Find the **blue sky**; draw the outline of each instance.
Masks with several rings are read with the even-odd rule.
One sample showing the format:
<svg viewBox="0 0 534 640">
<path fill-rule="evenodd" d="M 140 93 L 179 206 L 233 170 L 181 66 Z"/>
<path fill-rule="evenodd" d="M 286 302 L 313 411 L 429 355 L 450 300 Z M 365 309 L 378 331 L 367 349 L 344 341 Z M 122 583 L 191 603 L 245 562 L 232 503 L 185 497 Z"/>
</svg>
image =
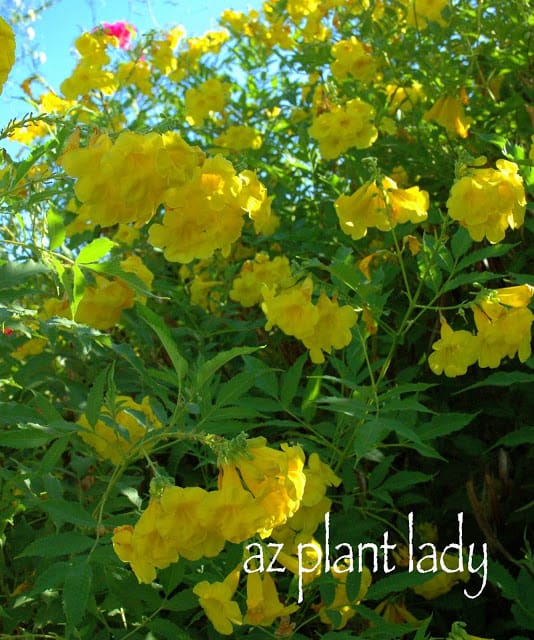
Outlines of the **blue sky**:
<svg viewBox="0 0 534 640">
<path fill-rule="evenodd" d="M 70 73 L 75 66 L 76 58 L 72 52 L 73 42 L 77 36 L 103 22 L 128 21 L 135 25 L 139 32 L 174 26 L 181 23 L 189 36 L 199 35 L 216 26 L 216 20 L 225 8 L 243 11 L 261 8 L 262 0 L 54 0 L 53 5 L 42 13 L 40 18 L 30 25 L 35 32 L 33 43 L 38 51 L 44 52 L 47 61 L 38 66 L 39 72 L 55 90 L 59 92 L 59 85 Z M 20 100 L 21 93 L 17 86 L 29 75 L 29 66 L 19 59 L 14 68 L 0 98 L 0 127 L 4 126 L 12 117 L 21 117 L 30 110 L 28 104 Z M 14 3 L 14 0 L 0 1 L 0 15 L 7 19 L 9 13 L 5 7 Z M 26 7 L 39 6 L 42 2 L 25 1 Z M 21 51 L 18 44 L 17 55 Z"/>
</svg>

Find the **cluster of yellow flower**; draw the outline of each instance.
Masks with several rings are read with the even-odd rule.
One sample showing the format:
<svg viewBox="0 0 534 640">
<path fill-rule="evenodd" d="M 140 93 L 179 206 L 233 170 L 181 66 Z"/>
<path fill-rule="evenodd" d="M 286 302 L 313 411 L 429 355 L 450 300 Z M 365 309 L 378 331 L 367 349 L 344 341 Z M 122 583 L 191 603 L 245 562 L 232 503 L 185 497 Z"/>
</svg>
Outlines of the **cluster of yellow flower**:
<svg viewBox="0 0 534 640">
<path fill-rule="evenodd" d="M 105 70 L 104 67 L 110 62 L 110 58 L 106 51 L 108 45 L 115 45 L 116 37 L 106 34 L 103 29 L 90 33 L 84 33 L 76 39 L 75 46 L 81 57 L 70 77 L 63 81 L 60 88 L 65 98 L 74 100 L 96 90 L 108 95 L 117 89 L 117 81 L 113 72 Z"/>
<path fill-rule="evenodd" d="M 530 335 L 534 314 L 527 308 L 534 293 L 534 287 L 526 284 L 494 290 L 481 294 L 473 307 L 474 320 L 477 331 L 476 335 L 466 330 L 454 331 L 443 318 L 441 322 L 441 338 L 432 345 L 433 351 L 428 360 L 431 370 L 438 375 L 444 372 L 447 377 L 454 377 L 465 374 L 469 366 L 478 362 L 478 366 L 494 368 L 499 366 L 503 358 L 518 355 L 521 362 L 525 362 L 531 355 Z"/>
<path fill-rule="evenodd" d="M 504 237 L 507 228 L 516 229 L 523 225 L 526 207 L 526 198 L 522 178 L 518 172 L 518 165 L 502 158 L 496 162 L 497 169 L 464 167 L 460 179 L 456 181 L 451 190 L 447 204 L 449 215 L 466 227 L 473 240 L 480 241 L 485 237 L 492 243 L 500 242 Z M 475 161 L 477 165 L 484 164 L 487 158 L 481 157 Z"/>
<path fill-rule="evenodd" d="M 351 329 L 357 321 L 357 315 L 354 309 L 348 305 L 340 307 L 335 297 L 331 300 L 322 290 L 316 304 L 312 303 L 313 287 L 311 276 L 297 284 L 291 270 L 288 258 L 282 255 L 270 260 L 267 254 L 260 252 L 251 260 L 246 260 L 239 274 L 235 279 L 229 295 L 231 299 L 241 303 L 246 308 L 260 303 L 267 320 L 266 329 L 270 330 L 275 324 L 287 335 L 297 337 L 309 350 L 312 363 L 324 363 L 324 352 L 331 353 L 332 348 L 339 349 L 348 345 L 352 339 Z"/>
<path fill-rule="evenodd" d="M 375 110 L 372 106 L 359 98 L 349 100 L 343 105 L 332 106 L 330 110 L 314 116 L 312 124 L 309 130 L 311 136 L 318 140 L 321 153 L 325 159 L 332 159 L 336 158 L 350 148 L 364 149 L 370 147 L 379 135 L 374 123 Z"/>
<path fill-rule="evenodd" d="M 428 193 L 416 186 L 405 189 L 399 188 L 396 182 L 391 178 L 385 177 L 379 186 L 376 182 L 366 183 L 350 196 L 342 195 L 335 201 L 335 208 L 342 230 L 356 240 L 363 238 L 367 235 L 368 228 L 377 228 L 382 231 L 389 231 L 397 225 L 407 222 L 417 224 L 426 220 L 429 203 Z"/>
<path fill-rule="evenodd" d="M 217 78 L 210 78 L 197 87 L 192 87 L 186 90 L 185 96 L 186 119 L 190 125 L 201 124 L 209 117 L 216 113 L 223 114 L 225 105 L 228 97 L 230 86 L 226 83 L 222 82 Z"/>
<path fill-rule="evenodd" d="M 94 448 L 100 458 L 111 461 L 115 465 L 122 463 L 127 458 L 139 457 L 143 452 L 148 453 L 152 448 L 154 444 L 142 441 L 152 430 L 160 430 L 163 426 L 152 410 L 148 397 L 143 398 L 140 404 L 128 396 L 119 395 L 115 398 L 116 410 L 113 416 L 105 406 L 101 411 L 101 416 L 92 427 L 84 413 L 78 420 L 80 427 L 78 434 L 87 444 Z"/>
<path fill-rule="evenodd" d="M 117 527 L 114 532 L 113 546 L 120 559 L 130 564 L 140 582 L 152 582 L 155 578 L 157 568 L 162 569 L 177 561 L 180 556 L 190 560 L 217 556 L 222 550 L 226 542 L 241 543 L 258 534 L 264 538 L 270 536 L 276 528 L 288 524 L 303 505 L 309 510 L 315 508 L 316 528 L 331 503 L 323 499 L 327 486 L 340 482 L 327 465 L 314 461 L 310 468 L 304 466 L 304 455 L 301 447 L 282 445 L 281 452 L 268 447 L 264 438 L 247 439 L 246 448 L 220 464 L 218 489 L 209 491 L 196 487 L 164 486 L 160 493 L 154 496 L 136 524 Z M 305 497 L 308 476 L 313 478 L 310 489 Z"/>
<path fill-rule="evenodd" d="M 134 222 L 141 225 L 151 219 L 159 205 L 165 201 L 168 191 L 179 186 L 192 179 L 204 160 L 204 154 L 196 147 L 189 146 L 177 133 L 150 133 L 145 135 L 123 130 L 114 143 L 106 133 L 92 135 L 87 147 L 79 147 L 80 133 L 78 129 L 68 142 L 66 149 L 59 161 L 68 174 L 76 178 L 75 193 L 82 205 L 77 213 L 84 219 L 107 227 L 119 223 Z"/>
<path fill-rule="evenodd" d="M 257 233 L 272 233 L 279 221 L 271 209 L 271 200 L 265 187 L 251 170 L 237 175 L 232 164 L 221 155 L 209 159 L 196 147 L 189 146 L 177 133 L 150 133 L 145 135 L 123 130 L 114 143 L 107 134 L 98 134 L 92 137 L 87 147 L 79 148 L 79 131 L 70 140 L 60 162 L 67 173 L 76 178 L 75 193 L 82 205 L 78 209 L 78 220 L 106 226 L 133 222 L 140 226 L 151 219 L 160 205 L 165 205 L 166 209 L 161 224 L 153 224 L 149 231 L 150 243 L 163 250 L 167 260 L 187 263 L 196 258 L 206 259 L 219 249 L 227 256 L 232 244 L 239 238 L 244 222 L 243 216 L 246 212 L 252 220 Z"/>
<path fill-rule="evenodd" d="M 15 38 L 14 33 L 11 27 L 4 19 L 0 17 L 0 95 L 2 92 L 3 86 L 15 61 Z"/>
<path fill-rule="evenodd" d="M 239 151 L 247 149 L 259 149 L 262 144 L 262 139 L 260 134 L 252 127 L 244 125 L 231 125 L 219 136 L 214 140 L 214 144 L 232 151 Z"/>
<path fill-rule="evenodd" d="M 217 249 L 225 256 L 229 255 L 232 244 L 240 237 L 244 221 L 243 216 L 246 212 L 252 220 L 258 232 L 270 231 L 270 226 L 275 219 L 271 210 L 271 198 L 268 198 L 266 189 L 252 172 L 246 171 L 237 175 L 232 164 L 221 155 L 206 159 L 193 179 L 182 185 L 168 190 L 165 197 L 166 210 L 161 224 L 153 224 L 149 230 L 149 238 L 152 245 L 163 249 L 166 260 L 187 263 L 196 258 L 205 259 L 213 255 Z"/>
<path fill-rule="evenodd" d="M 378 64 L 376 60 L 373 56 L 371 47 L 363 43 L 354 36 L 347 40 L 342 40 L 333 45 L 331 50 L 334 60 L 330 66 L 332 73 L 337 80 L 343 80 L 349 76 L 357 80 L 367 83 L 377 79 Z"/>
</svg>

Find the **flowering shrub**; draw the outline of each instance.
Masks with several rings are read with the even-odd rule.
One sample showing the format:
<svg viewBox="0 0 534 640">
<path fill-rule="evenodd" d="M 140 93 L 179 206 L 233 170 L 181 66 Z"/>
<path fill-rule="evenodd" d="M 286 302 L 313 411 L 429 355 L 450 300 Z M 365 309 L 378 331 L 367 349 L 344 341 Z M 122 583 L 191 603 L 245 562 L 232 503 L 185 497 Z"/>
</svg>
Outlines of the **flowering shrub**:
<svg viewBox="0 0 534 640">
<path fill-rule="evenodd" d="M 34 110 L 28 117 L 0 124 L 5 148 L 14 141 L 25 147 L 19 155 L 4 153 L 0 167 L 0 421 L 1 576 L 0 633 L 1 638 L 303 638 L 526 639 L 534 629 L 531 482 L 534 363 L 532 353 L 534 139 L 528 10 L 521 0 L 494 2 L 407 0 L 270 0 L 259 11 L 222 13 L 219 29 L 188 38 L 180 26 L 144 35 L 127 22 L 104 23 L 77 38 L 72 73 L 56 88 L 30 78 L 21 85 Z M 14 64 L 15 41 L 8 16 L 0 20 L 0 87 Z"/>
</svg>

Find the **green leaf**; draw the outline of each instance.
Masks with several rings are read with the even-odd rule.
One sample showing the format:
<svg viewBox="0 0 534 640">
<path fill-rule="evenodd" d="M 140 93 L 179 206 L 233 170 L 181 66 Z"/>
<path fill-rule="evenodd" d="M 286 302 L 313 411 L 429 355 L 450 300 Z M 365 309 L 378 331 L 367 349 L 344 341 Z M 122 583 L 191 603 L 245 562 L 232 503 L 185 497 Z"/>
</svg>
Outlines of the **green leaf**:
<svg viewBox="0 0 534 640">
<path fill-rule="evenodd" d="M 106 255 L 115 244 L 113 241 L 105 237 L 99 237 L 92 240 L 89 244 L 82 248 L 76 260 L 76 264 L 88 264 L 97 262 L 105 255 Z"/>
<path fill-rule="evenodd" d="M 503 371 L 498 371 L 490 375 L 480 382 L 467 386 L 456 392 L 452 395 L 458 395 L 474 389 L 488 386 L 507 387 L 513 384 L 534 383 L 534 374 L 520 371 L 507 372 Z"/>
<path fill-rule="evenodd" d="M 381 487 L 383 489 L 393 493 L 402 491 L 416 484 L 432 481 L 433 476 L 431 475 L 416 471 L 406 471 L 402 470 L 387 478 Z"/>
<path fill-rule="evenodd" d="M 95 426 L 98 420 L 104 401 L 104 392 L 110 368 L 109 364 L 104 370 L 99 373 L 95 379 L 91 388 L 88 394 L 85 413 L 87 419 L 91 427 Z"/>
<path fill-rule="evenodd" d="M 451 247 L 452 253 L 455 259 L 457 259 L 465 255 L 472 245 L 473 241 L 470 236 L 468 230 L 460 226 L 456 232 L 453 236 L 451 240 Z"/>
<path fill-rule="evenodd" d="M 86 557 L 71 561 L 69 571 L 66 577 L 63 590 L 63 607 L 68 625 L 75 627 L 82 621 L 86 613 L 89 596 L 91 590 L 92 576 L 92 569 Z"/>
<path fill-rule="evenodd" d="M 8 262 L 0 266 L 0 289 L 11 289 L 17 286 L 25 280 L 29 278 L 33 278 L 38 275 L 44 273 L 49 273 L 50 269 L 48 266 L 42 263 L 33 261 L 28 261 L 24 262 Z"/>
<path fill-rule="evenodd" d="M 93 546 L 94 540 L 84 535 L 74 532 L 67 532 L 41 537 L 30 543 L 18 557 L 27 557 L 36 556 L 52 558 L 85 551 Z"/>
<path fill-rule="evenodd" d="M 404 591 L 408 588 L 422 584 L 429 580 L 429 575 L 415 571 L 409 572 L 405 572 L 399 573 L 393 573 L 383 578 L 377 582 L 371 585 L 366 595 L 366 599 L 373 600 L 381 600 L 392 593 Z M 390 569 L 394 564 L 389 563 Z"/>
<path fill-rule="evenodd" d="M 534 427 L 526 427 L 507 434 L 498 440 L 490 449 L 500 446 L 512 447 L 524 444 L 534 444 Z"/>
<path fill-rule="evenodd" d="M 516 581 L 508 571 L 500 564 L 490 558 L 488 561 L 488 580 L 502 591 L 502 595 L 509 600 L 520 601 L 520 595 Z"/>
<path fill-rule="evenodd" d="M 49 249 L 52 251 L 62 245 L 65 239 L 65 229 L 62 216 L 50 205 L 47 215 L 47 222 L 49 242 Z"/>
<path fill-rule="evenodd" d="M 218 407 L 222 407 L 234 404 L 241 397 L 253 386 L 255 382 L 254 378 L 245 372 L 243 372 L 236 375 L 227 382 L 223 383 L 219 388 L 216 400 L 216 404 Z"/>
<path fill-rule="evenodd" d="M 43 501 L 39 507 L 45 512 L 49 514 L 51 518 L 58 527 L 62 527 L 64 523 L 68 523 L 83 527 L 94 527 L 96 523 L 93 518 L 79 503 L 66 501 L 60 498 L 54 498 Z"/>
<path fill-rule="evenodd" d="M 81 269 L 75 264 L 74 264 L 72 268 L 73 283 L 72 288 L 72 298 L 70 301 L 70 306 L 71 310 L 72 318 L 75 319 L 76 313 L 79 305 L 84 293 L 86 287 L 86 283 L 84 275 Z"/>
<path fill-rule="evenodd" d="M 508 244 L 497 244 L 482 248 L 472 252 L 460 260 L 457 267 L 460 271 L 473 264 L 489 258 L 499 257 L 508 253 L 517 245 L 515 244 Z"/>
<path fill-rule="evenodd" d="M 421 425 L 417 432 L 422 440 L 429 440 L 449 434 L 460 430 L 472 421 L 476 414 L 458 413 L 443 413 L 434 415 L 430 421 Z"/>
<path fill-rule="evenodd" d="M 288 371 L 283 374 L 281 378 L 281 402 L 284 407 L 289 407 L 296 395 L 302 375 L 303 366 L 307 359 L 307 354 L 303 354 L 295 361 Z"/>
<path fill-rule="evenodd" d="M 422 621 L 421 624 L 414 637 L 413 640 L 426 640 L 426 633 L 431 621 L 432 621 L 432 615 L 430 615 L 430 616 Z"/>
<path fill-rule="evenodd" d="M 196 385 L 197 389 L 202 389 L 205 385 L 219 369 L 234 358 L 245 355 L 249 355 L 259 350 L 259 347 L 235 347 L 218 354 L 213 358 L 202 364 L 199 368 L 196 377 Z"/>
<path fill-rule="evenodd" d="M 353 449 L 358 459 L 363 458 L 367 453 L 373 449 L 387 437 L 391 430 L 390 426 L 383 420 L 376 418 L 368 421 L 358 427 L 353 442 Z"/>
<path fill-rule="evenodd" d="M 185 611 L 196 608 L 198 605 L 198 597 L 194 594 L 192 589 L 186 589 L 181 591 L 163 604 L 164 609 L 172 611 Z"/>
<path fill-rule="evenodd" d="M 49 432 L 46 428 L 36 424 L 27 424 L 17 429 L 0 432 L 0 446 L 20 449 L 37 448 L 47 444 L 57 436 Z"/>
<path fill-rule="evenodd" d="M 153 293 L 148 289 L 146 284 L 139 276 L 134 273 L 123 270 L 120 264 L 122 258 L 116 257 L 108 261 L 101 263 L 93 263 L 87 266 L 92 271 L 109 275 L 119 278 L 122 280 L 132 288 L 136 294 L 146 297 L 155 297 Z"/>
<path fill-rule="evenodd" d="M 40 417 L 39 413 L 32 407 L 22 404 L 14 402 L 0 402 L 0 425 L 13 425 L 20 423 L 37 422 Z"/>
<path fill-rule="evenodd" d="M 54 589 L 59 587 L 64 584 L 68 571 L 69 573 L 70 563 L 65 561 L 61 561 L 53 564 L 38 575 L 32 588 L 31 593 L 35 594 L 39 594 L 49 589 Z"/>
<path fill-rule="evenodd" d="M 147 323 L 156 334 L 167 352 L 172 363 L 178 379 L 178 384 L 182 381 L 188 369 L 188 363 L 181 354 L 172 336 L 168 327 L 160 317 L 146 306 L 138 303 L 136 306 L 137 313 L 142 320 Z"/>
</svg>

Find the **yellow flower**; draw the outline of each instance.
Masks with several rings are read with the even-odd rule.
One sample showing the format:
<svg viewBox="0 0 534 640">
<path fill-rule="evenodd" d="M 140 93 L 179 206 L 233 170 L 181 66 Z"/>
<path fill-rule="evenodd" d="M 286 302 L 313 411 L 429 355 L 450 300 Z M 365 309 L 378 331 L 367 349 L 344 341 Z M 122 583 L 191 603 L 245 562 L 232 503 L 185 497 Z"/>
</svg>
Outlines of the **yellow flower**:
<svg viewBox="0 0 534 640">
<path fill-rule="evenodd" d="M 201 124 L 207 118 L 217 112 L 222 113 L 225 107 L 228 91 L 228 85 L 215 78 L 210 78 L 197 87 L 193 87 L 188 89 L 185 94 L 185 99 L 186 119 L 190 125 Z"/>
<path fill-rule="evenodd" d="M 209 258 L 219 249 L 225 258 L 229 255 L 233 243 L 239 239 L 244 222 L 242 204 L 240 197 L 243 185 L 232 164 L 218 154 L 215 158 L 208 158 L 191 181 L 182 186 L 168 189 L 165 195 L 166 210 L 161 224 L 153 224 L 149 230 L 149 242 L 154 246 L 163 249 L 165 258 L 173 262 L 190 263 L 194 258 L 203 259 Z"/>
<path fill-rule="evenodd" d="M 128 273 L 132 273 L 140 279 L 145 285 L 147 290 L 151 290 L 154 275 L 145 265 L 139 256 L 131 255 L 120 262 L 120 266 L 122 270 Z M 146 301 L 146 296 L 135 295 L 136 297 L 143 305 Z"/>
<path fill-rule="evenodd" d="M 407 112 L 411 110 L 413 106 L 422 100 L 425 95 L 422 85 L 415 80 L 411 85 L 406 86 L 395 84 L 388 84 L 385 88 L 388 99 L 389 106 L 388 111 L 391 115 L 398 111 Z"/>
<path fill-rule="evenodd" d="M 284 256 L 278 256 L 271 260 L 266 253 L 259 252 L 254 259 L 245 261 L 238 276 L 234 280 L 228 296 L 233 300 L 239 302 L 244 307 L 250 307 L 261 302 L 262 298 L 262 285 L 266 285 L 268 290 L 276 292 L 281 289 L 286 288 L 294 283 L 294 279 L 292 275 L 288 258 Z"/>
<path fill-rule="evenodd" d="M 119 279 L 108 280 L 100 275 L 95 275 L 95 286 L 87 286 L 76 310 L 75 321 L 86 324 L 100 330 L 105 330 L 113 327 L 119 322 L 122 311 L 134 306 L 134 292 L 126 283 Z"/>
<path fill-rule="evenodd" d="M 18 360 L 24 360 L 32 356 L 37 355 L 43 352 L 48 342 L 46 338 L 36 337 L 37 338 L 32 338 L 27 341 L 12 352 L 11 353 L 12 357 Z"/>
<path fill-rule="evenodd" d="M 15 62 L 15 37 L 12 27 L 0 16 L 0 95 L 2 92 L 4 83 L 7 79 L 11 69 Z"/>
<path fill-rule="evenodd" d="M 389 231 L 392 227 L 392 221 L 387 211 L 383 193 L 375 183 L 366 183 L 350 196 L 343 194 L 335 201 L 335 209 L 340 223 L 341 229 L 355 240 L 365 237 L 369 227 L 375 227 L 382 231 Z"/>
<path fill-rule="evenodd" d="M 444 372 L 447 377 L 455 377 L 467 373 L 467 368 L 477 361 L 480 345 L 478 337 L 465 330 L 455 331 L 450 327 L 444 318 L 441 319 L 441 338 L 432 345 L 433 352 L 428 359 L 429 366 L 434 374 L 439 375 Z"/>
<path fill-rule="evenodd" d="M 140 404 L 127 396 L 117 396 L 116 400 L 118 409 L 113 417 L 107 408 L 101 410 L 102 418 L 97 421 L 95 425 L 91 426 L 84 413 L 79 417 L 78 424 L 83 428 L 78 431 L 78 435 L 88 444 L 95 449 L 100 458 L 107 459 L 116 465 L 120 464 L 126 456 L 135 457 L 139 456 L 143 449 L 148 452 L 154 444 L 142 443 L 143 439 L 153 430 L 161 429 L 162 425 L 156 417 L 150 406 L 148 397 L 143 398 Z M 122 434 L 126 432 L 128 437 Z"/>
<path fill-rule="evenodd" d="M 262 139 L 258 132 L 252 127 L 241 125 L 232 125 L 226 129 L 223 133 L 213 141 L 217 145 L 233 151 L 239 151 L 247 149 L 257 149 L 261 147 L 262 143 Z"/>
<path fill-rule="evenodd" d="M 451 573 L 440 570 L 425 582 L 412 588 L 414 592 L 428 600 L 433 599 L 448 592 L 460 581 L 467 582 L 471 576 L 466 566 L 463 571 Z M 450 554 L 444 554 L 441 560 L 447 567 L 451 571 L 457 570 L 459 566 L 459 561 L 458 557 Z M 432 567 L 433 560 L 430 558 L 423 558 L 417 563 L 420 568 L 428 570 Z"/>
<path fill-rule="evenodd" d="M 522 179 L 518 172 L 518 167 L 515 163 L 502 159 L 496 162 L 497 169 L 487 168 L 472 168 L 452 186 L 447 204 L 449 215 L 466 227 L 473 240 L 480 241 L 485 237 L 494 244 L 502 240 L 508 227 L 515 229 L 523 225 L 526 206 L 526 199 Z"/>
<path fill-rule="evenodd" d="M 466 117 L 463 106 L 459 99 L 449 95 L 439 98 L 429 111 L 426 112 L 423 117 L 427 121 L 432 120 L 452 133 L 457 135 L 462 138 L 467 138 L 470 126 L 471 118 Z"/>
<path fill-rule="evenodd" d="M 415 26 L 420 29 L 424 29 L 427 25 L 427 22 L 437 22 L 444 26 L 445 23 L 442 18 L 441 13 L 448 3 L 448 0 L 402 0 L 408 5 L 407 22 L 410 26 Z"/>
<path fill-rule="evenodd" d="M 348 75 L 363 82 L 371 82 L 376 79 L 378 65 L 371 52 L 371 47 L 358 40 L 355 36 L 351 36 L 349 40 L 341 40 L 332 47 L 331 52 L 335 60 L 330 66 L 332 73 L 337 80 L 344 80 Z"/>
<path fill-rule="evenodd" d="M 526 307 L 517 307 L 507 308 L 497 303 L 487 302 L 482 302 L 480 307 L 475 305 L 473 309 L 475 323 L 478 331 L 479 346 L 478 365 L 483 368 L 487 367 L 494 368 L 498 367 L 504 357 L 513 358 L 516 354 L 521 362 L 525 362 L 531 355 L 531 326 L 534 319 L 534 314 Z"/>
<path fill-rule="evenodd" d="M 265 285 L 261 288 L 264 299 L 261 305 L 267 319 L 265 327 L 268 332 L 275 324 L 287 335 L 294 336 L 299 339 L 312 335 L 319 318 L 319 311 L 311 300 L 313 288 L 312 280 L 309 276 L 302 283 L 284 290 L 276 295 Z"/>
<path fill-rule="evenodd" d="M 334 107 L 329 111 L 314 117 L 312 125 L 309 130 L 311 136 L 318 140 L 321 153 L 324 159 L 334 159 L 352 147 L 363 149 L 370 147 L 379 135 L 374 123 L 375 111 L 371 105 L 358 98 L 347 101 L 344 106 Z"/>
<path fill-rule="evenodd" d="M 259 180 L 254 172 L 249 170 L 244 170 L 238 175 L 242 183 L 242 188 L 239 197 L 242 208 L 253 222 L 254 229 L 257 234 L 261 234 L 268 235 L 274 233 L 279 224 L 279 218 L 271 209 L 272 197 L 267 197 L 267 190 L 264 184 Z"/>
<path fill-rule="evenodd" d="M 247 612 L 244 619 L 245 624 L 264 626 L 269 626 L 273 624 L 276 619 L 282 616 L 289 615 L 298 609 L 298 604 L 293 604 L 285 607 L 280 601 L 274 580 L 269 573 L 254 572 L 247 574 Z"/>
<path fill-rule="evenodd" d="M 237 583 L 233 574 L 231 574 L 222 582 L 218 582 L 210 583 L 206 581 L 199 582 L 193 589 L 193 593 L 199 597 L 199 602 L 205 613 L 208 618 L 218 632 L 223 635 L 232 635 L 234 625 L 241 625 L 243 620 L 242 616 L 238 603 L 232 600 L 237 587 Z"/>
<path fill-rule="evenodd" d="M 313 363 L 321 363 L 325 361 L 323 352 L 331 353 L 332 348 L 340 349 L 348 345 L 352 339 L 351 329 L 357 321 L 357 315 L 353 308 L 348 305 L 339 306 L 336 299 L 330 300 L 322 290 L 316 306 L 319 312 L 319 316 L 312 335 L 302 337 L 302 342 L 310 351 L 310 357 Z"/>
<path fill-rule="evenodd" d="M 527 284 L 507 287 L 494 290 L 494 293 L 499 303 L 503 304 L 510 307 L 525 307 L 529 305 L 534 294 L 534 286 Z"/>
<path fill-rule="evenodd" d="M 304 463 L 304 454 L 299 446 L 291 447 L 282 444 L 282 451 L 275 450 L 265 445 L 265 438 L 255 438 L 247 441 L 247 452 L 220 467 L 220 486 L 232 485 L 237 487 L 241 486 L 249 491 L 263 510 L 264 516 L 261 529 L 256 530 L 264 537 L 270 534 L 273 528 L 284 524 L 299 509 L 304 491 L 306 479 L 303 469 Z"/>
</svg>

